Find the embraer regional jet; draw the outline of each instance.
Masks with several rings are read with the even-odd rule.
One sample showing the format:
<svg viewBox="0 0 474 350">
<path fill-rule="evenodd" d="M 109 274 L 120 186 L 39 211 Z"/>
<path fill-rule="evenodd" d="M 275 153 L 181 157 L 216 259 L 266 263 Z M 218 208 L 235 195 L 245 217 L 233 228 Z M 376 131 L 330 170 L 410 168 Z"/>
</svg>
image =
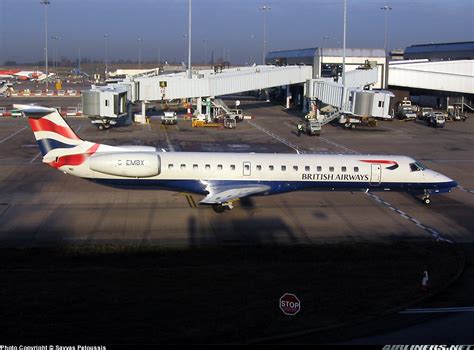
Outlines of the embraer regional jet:
<svg viewBox="0 0 474 350">
<path fill-rule="evenodd" d="M 333 191 L 404 191 L 420 197 L 425 204 L 430 204 L 430 194 L 450 192 L 458 183 L 443 175 L 425 168 L 422 164 L 407 156 L 367 155 L 289 154 L 227 153 L 192 152 L 159 152 L 155 147 L 141 146 L 112 146 L 84 141 L 79 138 L 55 109 L 33 106 L 19 106 L 28 118 L 43 157 L 43 162 L 65 173 L 80 177 L 106 185 L 124 188 L 162 188 L 194 193 L 206 196 L 199 203 L 211 205 L 216 212 L 220 213 L 233 207 L 233 202 L 243 197 L 255 195 L 268 195 L 300 190 Z"/>
</svg>

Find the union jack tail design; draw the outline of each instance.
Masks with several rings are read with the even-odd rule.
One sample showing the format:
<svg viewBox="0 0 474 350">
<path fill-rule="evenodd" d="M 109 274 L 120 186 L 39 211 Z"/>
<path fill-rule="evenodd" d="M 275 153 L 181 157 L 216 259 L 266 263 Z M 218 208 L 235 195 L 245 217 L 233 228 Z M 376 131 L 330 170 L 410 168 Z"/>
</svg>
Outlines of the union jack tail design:
<svg viewBox="0 0 474 350">
<path fill-rule="evenodd" d="M 62 117 L 56 109 L 33 106 L 19 107 L 28 119 L 29 124 L 32 129 L 38 145 L 43 156 L 43 162 L 44 162 L 57 169 L 63 166 L 79 166 L 91 155 L 97 151 L 99 144 L 81 140 Z"/>
</svg>

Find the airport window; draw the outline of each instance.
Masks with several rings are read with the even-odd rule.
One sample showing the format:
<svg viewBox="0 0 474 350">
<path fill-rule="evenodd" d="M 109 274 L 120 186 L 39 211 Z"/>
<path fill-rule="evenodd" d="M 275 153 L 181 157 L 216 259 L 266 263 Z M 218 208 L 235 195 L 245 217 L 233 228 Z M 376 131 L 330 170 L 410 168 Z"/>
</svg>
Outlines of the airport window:
<svg viewBox="0 0 474 350">
<path fill-rule="evenodd" d="M 358 167 L 354 167 L 354 172 L 359 172 L 359 168 Z"/>
<path fill-rule="evenodd" d="M 330 168 L 329 166 L 329 171 L 332 172 L 334 172 L 334 168 L 332 165 Z"/>
<path fill-rule="evenodd" d="M 274 170 L 274 166 L 272 165 L 270 165 L 269 168 L 270 171 L 273 171 Z"/>
<path fill-rule="evenodd" d="M 169 170 L 173 169 L 173 164 L 168 164 L 168 169 L 171 169 Z"/>
<path fill-rule="evenodd" d="M 341 171 L 344 172 L 348 171 L 347 170 L 347 169 L 344 165 L 342 168 L 341 166 Z"/>
<path fill-rule="evenodd" d="M 282 165 L 281 167 L 281 171 L 286 171 L 286 166 Z"/>
<path fill-rule="evenodd" d="M 223 168 L 223 166 L 219 164 L 217 167 L 218 170 L 222 170 Z"/>
<path fill-rule="evenodd" d="M 193 164 L 193 169 L 196 170 L 198 169 L 198 164 Z"/>
<path fill-rule="evenodd" d="M 211 166 L 210 168 L 210 164 L 206 164 L 205 167 L 206 170 L 210 170 Z"/>
<path fill-rule="evenodd" d="M 305 166 L 305 171 L 310 171 L 310 166 Z"/>
<path fill-rule="evenodd" d="M 182 169 L 180 170 L 185 170 L 186 169 L 186 165 L 185 164 L 181 164 L 180 168 Z"/>
<path fill-rule="evenodd" d="M 293 169 L 296 171 L 298 171 L 298 166 L 293 166 Z"/>
<path fill-rule="evenodd" d="M 260 171 L 262 170 L 262 166 L 261 165 L 257 165 L 256 168 L 259 172 Z"/>
<path fill-rule="evenodd" d="M 230 165 L 230 169 L 233 170 L 237 169 L 236 168 L 235 165 Z"/>
<path fill-rule="evenodd" d="M 317 171 L 320 172 L 322 171 L 322 167 L 321 166 L 317 166 Z"/>
<path fill-rule="evenodd" d="M 105 106 L 109 106 L 109 101 L 107 100 L 105 100 Z"/>
<path fill-rule="evenodd" d="M 379 101 L 378 103 L 378 107 L 383 108 L 384 104 L 384 102 L 383 101 Z"/>
</svg>

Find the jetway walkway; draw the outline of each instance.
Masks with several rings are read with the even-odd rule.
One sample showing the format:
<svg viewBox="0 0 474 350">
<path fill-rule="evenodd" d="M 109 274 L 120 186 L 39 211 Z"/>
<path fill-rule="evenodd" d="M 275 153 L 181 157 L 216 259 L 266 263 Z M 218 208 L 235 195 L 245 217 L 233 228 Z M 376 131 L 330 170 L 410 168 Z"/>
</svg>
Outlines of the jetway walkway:
<svg viewBox="0 0 474 350">
<path fill-rule="evenodd" d="M 129 76 L 123 81 L 100 87 L 94 87 L 90 90 L 83 92 L 83 105 L 84 113 L 97 121 L 103 121 L 105 125 L 112 120 L 121 117 L 126 110 L 123 104 L 123 94 L 126 93 L 127 104 L 141 102 L 142 106 L 141 120 L 145 121 L 146 104 L 152 101 L 165 101 L 179 99 L 195 99 L 199 110 L 202 105 L 203 98 L 207 99 L 219 96 L 290 85 L 304 83 L 312 77 L 312 66 L 286 66 L 257 65 L 249 67 L 241 67 L 217 70 L 210 69 L 193 71 L 191 80 L 187 77 L 186 72 L 167 74 L 161 74 L 157 69 Z M 223 109 L 231 115 L 234 111 L 218 101 L 216 106 Z M 111 108 L 101 107 L 106 106 Z"/>
<path fill-rule="evenodd" d="M 389 78 L 388 82 L 390 86 L 394 86 L 421 89 L 443 91 L 468 94 L 474 94 L 474 87 L 473 60 L 432 61 L 424 60 L 413 60 L 409 61 L 396 61 L 390 62 L 389 71 Z"/>
</svg>

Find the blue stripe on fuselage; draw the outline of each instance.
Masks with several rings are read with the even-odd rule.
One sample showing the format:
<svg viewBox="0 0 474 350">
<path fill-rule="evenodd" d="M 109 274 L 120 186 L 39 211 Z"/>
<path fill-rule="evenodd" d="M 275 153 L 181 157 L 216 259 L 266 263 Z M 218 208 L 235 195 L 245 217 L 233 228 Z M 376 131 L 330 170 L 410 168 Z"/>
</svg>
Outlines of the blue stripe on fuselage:
<svg viewBox="0 0 474 350">
<path fill-rule="evenodd" d="M 452 188 L 457 186 L 456 181 L 435 183 L 384 183 L 374 186 L 367 182 L 332 182 L 310 181 L 263 181 L 241 180 L 208 180 L 204 181 L 196 180 L 165 180 L 143 179 L 89 179 L 98 183 L 114 187 L 130 189 L 143 188 L 159 188 L 175 190 L 200 194 L 207 194 L 206 184 L 215 189 L 222 188 L 239 188 L 254 185 L 265 185 L 270 187 L 270 190 L 262 194 L 275 194 L 293 191 L 311 190 L 320 191 L 353 191 L 369 189 L 371 191 L 385 191 L 388 189 L 394 191 L 403 191 L 415 193 L 422 192 L 427 189 L 431 193 L 436 193 L 449 192 Z"/>
</svg>

